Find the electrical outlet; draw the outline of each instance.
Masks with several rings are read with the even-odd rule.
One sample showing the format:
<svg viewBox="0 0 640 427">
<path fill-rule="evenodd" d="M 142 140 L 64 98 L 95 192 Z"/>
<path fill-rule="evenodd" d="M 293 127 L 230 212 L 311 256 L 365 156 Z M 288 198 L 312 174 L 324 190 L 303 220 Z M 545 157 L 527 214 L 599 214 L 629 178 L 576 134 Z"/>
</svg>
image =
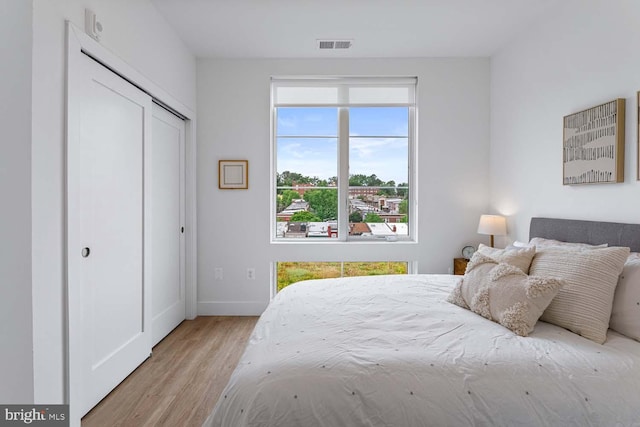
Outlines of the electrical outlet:
<svg viewBox="0 0 640 427">
<path fill-rule="evenodd" d="M 255 268 L 247 268 L 246 276 L 248 280 L 255 280 Z"/>
<path fill-rule="evenodd" d="M 221 268 L 215 268 L 214 271 L 214 279 L 217 280 L 222 280 L 223 278 L 223 269 Z"/>
</svg>

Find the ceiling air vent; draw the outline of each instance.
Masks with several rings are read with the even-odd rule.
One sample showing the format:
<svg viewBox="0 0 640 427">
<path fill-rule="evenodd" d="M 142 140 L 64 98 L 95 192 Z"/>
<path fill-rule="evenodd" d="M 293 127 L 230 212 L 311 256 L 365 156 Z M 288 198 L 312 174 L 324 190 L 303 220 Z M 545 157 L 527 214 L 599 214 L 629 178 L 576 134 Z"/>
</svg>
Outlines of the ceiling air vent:
<svg viewBox="0 0 640 427">
<path fill-rule="evenodd" d="M 336 49 L 349 49 L 352 45 L 352 40 L 317 40 L 318 48 L 321 49 L 329 49 L 331 50 Z"/>
</svg>

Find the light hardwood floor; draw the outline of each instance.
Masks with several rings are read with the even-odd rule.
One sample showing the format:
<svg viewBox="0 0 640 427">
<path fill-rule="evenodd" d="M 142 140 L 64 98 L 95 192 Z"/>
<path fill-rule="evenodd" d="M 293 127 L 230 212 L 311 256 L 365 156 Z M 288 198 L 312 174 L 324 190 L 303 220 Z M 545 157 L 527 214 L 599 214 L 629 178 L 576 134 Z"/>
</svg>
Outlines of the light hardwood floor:
<svg viewBox="0 0 640 427">
<path fill-rule="evenodd" d="M 133 426 L 169 426 L 173 427 L 200 426 L 209 414 L 237 364 L 258 317 L 229 317 L 211 316 L 185 321 L 153 348 L 153 355 L 130 375 L 82 419 L 82 427 Z"/>
</svg>

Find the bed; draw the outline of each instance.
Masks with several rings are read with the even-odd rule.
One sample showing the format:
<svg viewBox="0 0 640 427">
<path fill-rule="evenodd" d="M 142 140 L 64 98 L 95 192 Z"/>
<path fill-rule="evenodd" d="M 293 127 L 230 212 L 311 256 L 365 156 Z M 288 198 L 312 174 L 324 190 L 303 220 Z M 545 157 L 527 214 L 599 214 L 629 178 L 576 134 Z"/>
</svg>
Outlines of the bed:
<svg viewBox="0 0 640 427">
<path fill-rule="evenodd" d="M 446 301 L 460 279 L 449 275 L 408 275 L 315 280 L 298 283 L 283 290 L 275 297 L 258 322 L 242 358 L 204 426 L 549 426 L 565 425 L 588 426 L 640 425 L 640 342 L 610 329 L 603 345 L 561 327 L 540 320 L 528 337 L 518 336 L 504 326 Z M 589 244 L 625 245 L 635 252 L 640 252 L 640 225 L 619 224 L 540 218 L 532 218 L 530 236 Z"/>
</svg>

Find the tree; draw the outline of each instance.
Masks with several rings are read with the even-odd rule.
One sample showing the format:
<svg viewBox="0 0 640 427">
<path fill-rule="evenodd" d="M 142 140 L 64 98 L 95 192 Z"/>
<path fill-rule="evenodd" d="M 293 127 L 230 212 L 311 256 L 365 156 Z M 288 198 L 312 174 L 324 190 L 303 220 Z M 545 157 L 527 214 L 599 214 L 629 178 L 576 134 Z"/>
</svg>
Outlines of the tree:
<svg viewBox="0 0 640 427">
<path fill-rule="evenodd" d="M 362 222 L 363 218 L 361 213 L 359 212 L 361 211 L 356 210 L 349 215 L 349 222 L 354 223 L 358 223 Z"/>
<path fill-rule="evenodd" d="M 301 184 L 308 184 L 312 182 L 312 178 L 303 175 L 295 172 L 286 171 L 277 174 L 277 181 L 276 183 L 279 188 L 283 186 L 288 187 L 292 187 L 294 182 Z"/>
<path fill-rule="evenodd" d="M 311 212 L 305 211 L 300 211 L 293 214 L 290 219 L 290 222 L 321 222 L 321 219 L 315 215 Z"/>
<path fill-rule="evenodd" d="M 354 174 L 349 176 L 349 186 L 364 186 L 365 184 L 366 176 L 362 174 Z"/>
<path fill-rule="evenodd" d="M 408 201 L 409 200 L 405 199 L 401 201 L 398 208 L 400 214 L 407 214 L 408 212 Z"/>
<path fill-rule="evenodd" d="M 290 190 L 286 189 L 288 190 L 283 190 L 283 191 L 279 196 L 278 205 L 278 211 L 280 211 L 284 209 L 290 205 L 294 199 L 299 199 L 300 197 L 299 193 L 293 190 Z"/>
<path fill-rule="evenodd" d="M 404 217 L 400 219 L 400 222 L 404 223 L 408 223 L 408 201 L 409 200 L 405 199 L 400 202 L 399 207 L 399 212 L 400 214 L 404 214 Z"/>
<path fill-rule="evenodd" d="M 395 196 L 397 192 L 396 187 L 395 181 L 391 180 L 383 184 L 383 186 L 388 188 L 382 188 L 378 191 L 378 195 L 389 196 Z"/>
<path fill-rule="evenodd" d="M 383 186 L 383 181 L 381 180 L 374 174 L 367 176 L 363 174 L 354 174 L 349 177 L 349 185 L 352 186 L 370 186 L 368 187 Z"/>
<path fill-rule="evenodd" d="M 399 197 L 406 197 L 407 193 L 408 183 L 401 183 L 397 185 L 396 192 Z"/>
<path fill-rule="evenodd" d="M 338 209 L 337 190 L 331 189 L 319 189 L 317 190 L 309 190 L 304 193 L 304 199 L 308 202 L 311 209 L 317 216 L 323 220 L 332 219 L 336 219 Z"/>
<path fill-rule="evenodd" d="M 380 216 L 372 212 L 370 212 L 365 215 L 363 222 L 368 223 L 383 223 L 384 221 Z"/>
</svg>

